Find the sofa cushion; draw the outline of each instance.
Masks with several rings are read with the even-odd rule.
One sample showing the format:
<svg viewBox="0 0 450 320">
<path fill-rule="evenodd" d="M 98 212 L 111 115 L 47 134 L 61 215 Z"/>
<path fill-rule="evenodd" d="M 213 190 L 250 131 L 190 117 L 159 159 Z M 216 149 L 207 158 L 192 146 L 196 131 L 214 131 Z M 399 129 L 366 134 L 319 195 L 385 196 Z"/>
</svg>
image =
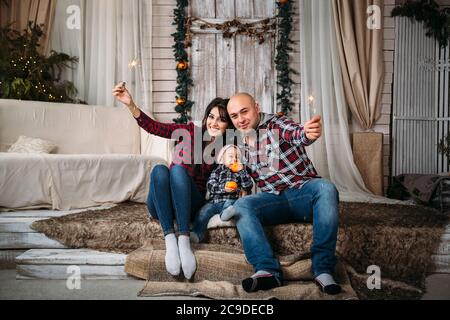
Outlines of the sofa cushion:
<svg viewBox="0 0 450 320">
<path fill-rule="evenodd" d="M 57 146 L 50 141 L 45 140 L 37 138 L 32 138 L 24 136 L 20 136 L 17 142 L 9 148 L 8 153 L 23 153 L 48 154 L 52 152 Z"/>
</svg>

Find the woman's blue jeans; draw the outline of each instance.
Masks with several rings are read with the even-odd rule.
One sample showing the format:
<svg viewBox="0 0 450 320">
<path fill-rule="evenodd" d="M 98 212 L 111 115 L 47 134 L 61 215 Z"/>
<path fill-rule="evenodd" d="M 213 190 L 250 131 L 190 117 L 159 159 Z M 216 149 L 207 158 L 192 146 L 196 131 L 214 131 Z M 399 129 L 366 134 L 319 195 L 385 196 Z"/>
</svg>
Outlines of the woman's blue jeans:
<svg viewBox="0 0 450 320">
<path fill-rule="evenodd" d="M 221 212 L 234 204 L 236 200 L 227 200 L 217 203 L 209 202 L 204 205 L 196 216 L 194 222 L 192 229 L 192 232 L 197 235 L 200 242 L 204 239 L 208 224 L 210 219 L 214 216 L 223 213 Z"/>
<path fill-rule="evenodd" d="M 205 195 L 198 191 L 194 179 L 188 173 L 187 169 L 179 165 L 175 166 L 170 169 L 162 165 L 158 165 L 152 170 L 150 180 L 150 188 L 147 200 L 147 206 L 151 218 L 158 219 L 160 223 L 165 236 L 169 234 L 175 233 L 174 220 L 176 220 L 179 235 L 190 235 L 190 222 L 198 211 L 205 203 Z"/>
<path fill-rule="evenodd" d="M 249 196 L 239 199 L 234 205 L 236 212 L 235 219 L 247 259 L 254 268 L 255 272 L 263 270 L 270 272 L 282 279 L 283 277 L 279 262 L 274 254 L 264 231 L 264 226 L 270 226 L 293 223 L 313 222 L 313 241 L 311 249 L 312 257 L 312 272 L 315 278 L 323 273 L 333 274 L 337 260 L 335 255 L 339 220 L 339 195 L 335 186 L 329 181 L 322 179 L 314 179 L 305 184 L 301 189 L 287 189 L 279 195 L 264 193 Z"/>
</svg>

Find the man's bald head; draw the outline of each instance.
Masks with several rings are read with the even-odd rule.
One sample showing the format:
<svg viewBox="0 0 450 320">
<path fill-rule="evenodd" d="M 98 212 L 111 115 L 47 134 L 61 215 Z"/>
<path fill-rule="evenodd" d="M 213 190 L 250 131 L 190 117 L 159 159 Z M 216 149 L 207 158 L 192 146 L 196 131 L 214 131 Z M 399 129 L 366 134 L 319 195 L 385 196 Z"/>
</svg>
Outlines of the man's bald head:
<svg viewBox="0 0 450 320">
<path fill-rule="evenodd" d="M 260 120 L 260 108 L 253 97 L 247 93 L 238 93 L 231 98 L 228 104 L 228 112 L 233 123 L 236 128 L 243 132 L 247 132 L 253 129 L 257 129 L 258 124 Z"/>
<path fill-rule="evenodd" d="M 247 93 L 242 92 L 244 93 L 239 93 L 235 95 L 230 99 L 229 104 L 230 106 L 230 103 L 243 102 L 247 102 L 251 104 L 251 105 L 255 105 L 256 103 L 256 102 L 253 96 Z"/>
</svg>

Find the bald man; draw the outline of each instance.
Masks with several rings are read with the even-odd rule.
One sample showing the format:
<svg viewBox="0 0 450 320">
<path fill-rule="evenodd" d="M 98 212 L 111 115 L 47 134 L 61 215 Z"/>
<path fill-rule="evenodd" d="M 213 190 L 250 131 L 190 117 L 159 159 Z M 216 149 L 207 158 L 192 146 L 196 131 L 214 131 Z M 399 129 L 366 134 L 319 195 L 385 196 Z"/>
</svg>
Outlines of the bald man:
<svg viewBox="0 0 450 320">
<path fill-rule="evenodd" d="M 330 182 L 319 177 L 312 163 L 308 157 L 305 148 L 321 137 L 322 133 L 321 118 L 317 116 L 303 125 L 296 123 L 281 115 L 270 115 L 262 113 L 260 107 L 252 96 L 246 93 L 240 93 L 232 97 L 228 105 L 228 112 L 235 126 L 241 133 L 241 147 L 243 151 L 244 163 L 257 184 L 261 192 L 238 200 L 230 211 L 229 209 L 222 219 L 235 219 L 247 259 L 253 265 L 255 274 L 241 283 L 246 292 L 271 289 L 283 285 L 283 276 L 279 262 L 275 256 L 265 234 L 263 227 L 283 224 L 313 222 L 312 264 L 312 271 L 316 283 L 322 291 L 328 294 L 337 294 L 341 292 L 341 288 L 335 281 L 333 276 L 336 263 L 335 255 L 338 226 L 338 213 L 339 195 L 335 186 Z"/>
</svg>

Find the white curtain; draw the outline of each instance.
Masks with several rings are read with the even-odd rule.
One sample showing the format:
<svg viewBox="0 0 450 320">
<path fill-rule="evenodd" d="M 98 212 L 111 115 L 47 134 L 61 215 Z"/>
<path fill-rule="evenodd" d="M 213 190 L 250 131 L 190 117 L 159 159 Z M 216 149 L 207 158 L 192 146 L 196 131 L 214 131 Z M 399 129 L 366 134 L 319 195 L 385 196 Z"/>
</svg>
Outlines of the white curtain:
<svg viewBox="0 0 450 320">
<path fill-rule="evenodd" d="M 151 111 L 151 27 L 152 7 L 151 0 L 57 0 L 55 21 L 50 44 L 52 49 L 79 57 L 79 62 L 74 70 L 66 70 L 63 78 L 74 82 L 79 92 L 78 98 L 92 105 L 119 106 L 111 94 L 113 86 L 121 81 L 127 82 L 128 89 L 132 92 L 137 103 L 146 111 Z M 136 61 L 138 66 L 132 67 L 128 66 L 132 61 Z M 77 18 L 81 18 L 79 29 L 77 26 Z"/>
<path fill-rule="evenodd" d="M 64 71 L 62 78 L 73 82 L 78 90 L 78 99 L 92 105 L 100 105 L 122 107 L 112 96 L 112 87 L 122 81 L 126 81 L 128 89 L 132 94 L 135 101 L 144 112 L 152 117 L 152 74 L 151 69 L 152 27 L 152 0 L 57 0 L 55 20 L 50 42 L 51 49 L 79 57 L 79 62 L 73 70 L 68 69 Z M 155 147 L 160 139 L 151 136 L 141 130 L 141 154 L 150 155 L 155 153 Z M 165 153 L 170 154 L 170 146 L 166 147 Z M 134 61 L 138 64 L 134 67 L 129 64 Z"/>
<path fill-rule="evenodd" d="M 359 172 L 354 162 L 350 141 L 349 128 L 349 114 L 345 100 L 335 28 L 334 18 L 332 10 L 332 0 L 301 0 L 300 16 L 301 44 L 301 73 L 302 77 L 301 106 L 301 114 L 302 120 L 311 119 L 313 115 L 321 115 L 324 128 L 324 133 L 321 139 L 308 148 L 308 153 L 320 175 L 332 181 L 338 189 L 342 200 L 351 201 L 392 202 L 387 199 L 372 195 L 367 189 Z"/>
</svg>

